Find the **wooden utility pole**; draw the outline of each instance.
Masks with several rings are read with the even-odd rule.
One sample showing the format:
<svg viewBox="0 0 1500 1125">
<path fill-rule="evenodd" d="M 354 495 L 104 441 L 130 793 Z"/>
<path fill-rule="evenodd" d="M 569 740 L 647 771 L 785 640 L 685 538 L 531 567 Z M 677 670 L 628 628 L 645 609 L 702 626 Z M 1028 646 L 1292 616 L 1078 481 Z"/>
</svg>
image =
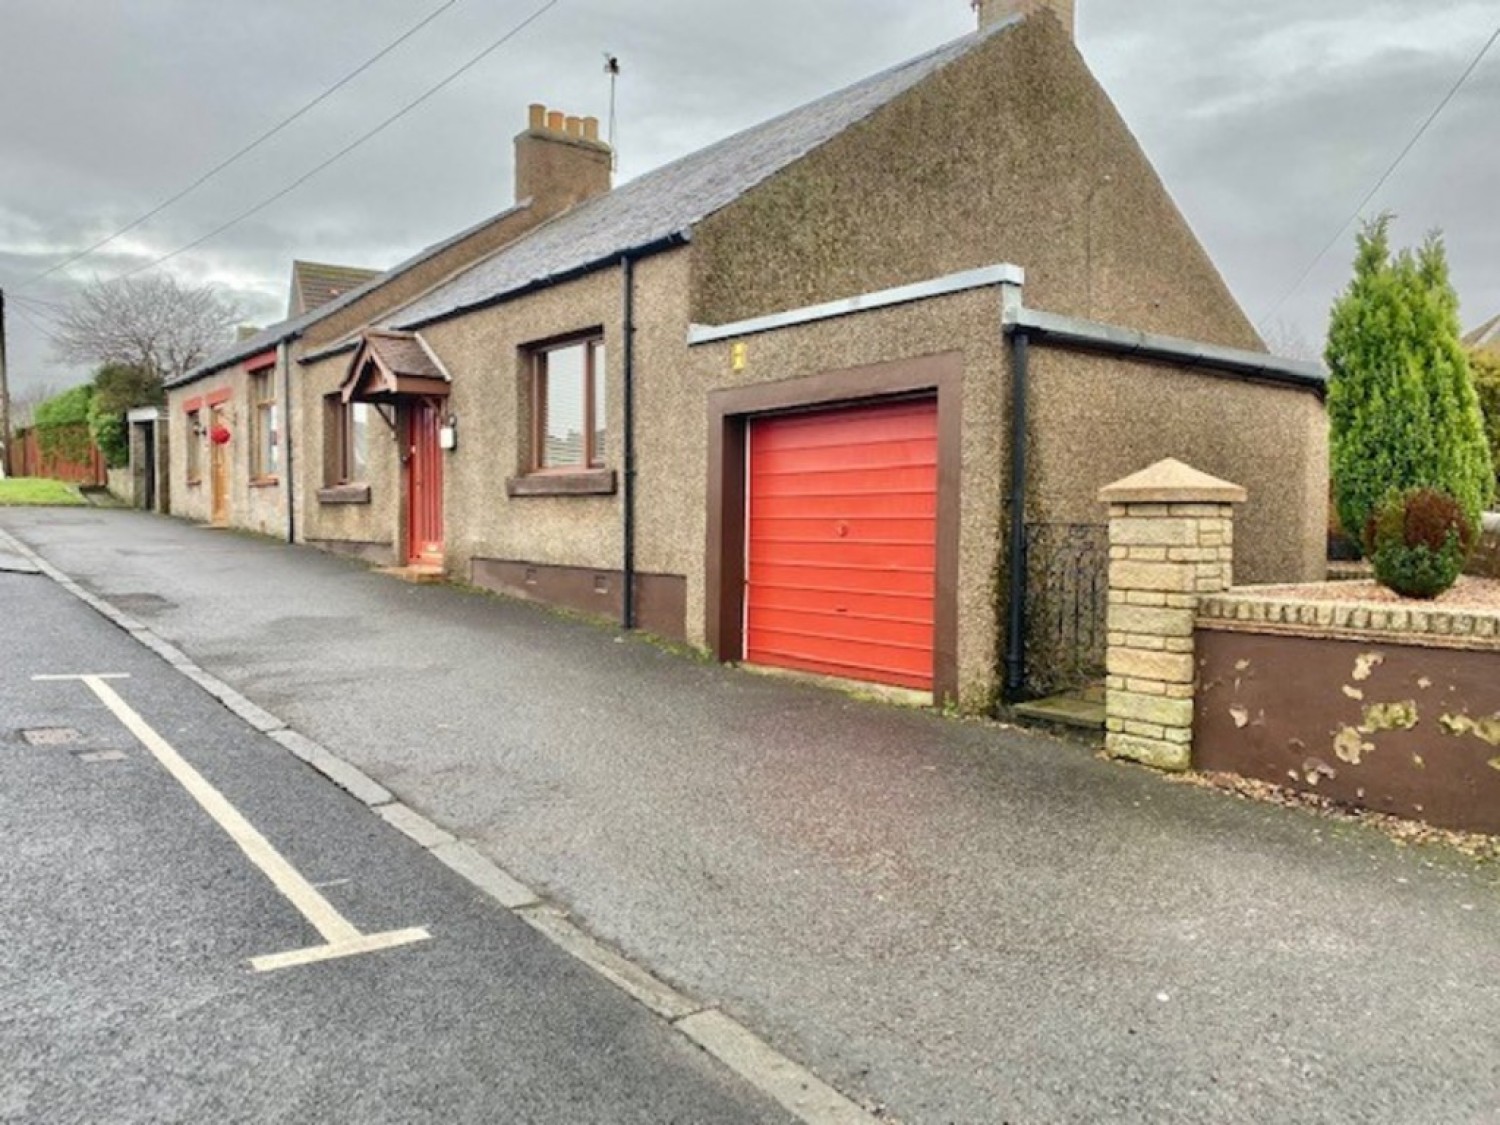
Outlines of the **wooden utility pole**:
<svg viewBox="0 0 1500 1125">
<path fill-rule="evenodd" d="M 4 290 L 0 287 L 0 479 L 5 479 L 8 475 L 8 465 L 11 443 L 11 424 L 10 401 L 8 386 L 6 352 L 6 315 Z"/>
</svg>

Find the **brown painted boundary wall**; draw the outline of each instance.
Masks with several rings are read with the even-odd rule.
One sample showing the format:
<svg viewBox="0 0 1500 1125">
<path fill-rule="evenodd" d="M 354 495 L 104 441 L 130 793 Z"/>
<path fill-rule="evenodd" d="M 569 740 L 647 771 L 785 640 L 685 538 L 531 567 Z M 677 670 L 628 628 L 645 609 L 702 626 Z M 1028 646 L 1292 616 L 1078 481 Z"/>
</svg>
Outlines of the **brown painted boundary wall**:
<svg viewBox="0 0 1500 1125">
<path fill-rule="evenodd" d="M 1329 636 L 1327 631 L 1257 631 L 1225 622 L 1200 621 L 1196 635 L 1198 680 L 1193 763 L 1200 770 L 1234 773 L 1340 801 L 1459 830 L 1500 833 L 1500 644 L 1474 637 L 1420 637 L 1384 634 Z"/>
<path fill-rule="evenodd" d="M 9 474 L 18 477 L 42 477 L 85 486 L 104 486 L 107 482 L 107 470 L 102 453 L 88 436 L 87 426 L 70 427 L 66 432 L 70 436 L 77 436 L 88 440 L 88 455 L 85 461 L 75 461 L 54 455 L 43 454 L 37 430 L 29 429 L 17 433 L 9 451 Z"/>
</svg>

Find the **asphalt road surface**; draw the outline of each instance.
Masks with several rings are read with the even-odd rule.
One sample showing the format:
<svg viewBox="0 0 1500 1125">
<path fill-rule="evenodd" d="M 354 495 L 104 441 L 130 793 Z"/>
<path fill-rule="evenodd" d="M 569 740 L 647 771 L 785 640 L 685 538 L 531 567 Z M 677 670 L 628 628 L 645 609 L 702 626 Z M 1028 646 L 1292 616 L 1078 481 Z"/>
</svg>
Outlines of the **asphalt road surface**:
<svg viewBox="0 0 1500 1125">
<path fill-rule="evenodd" d="M 774 1122 L 788 1117 L 717 1062 L 526 925 L 43 576 L 0 571 L 0 1077 L 0 1122 Z M 362 935 L 408 934 L 403 944 L 314 963 L 257 971 L 253 959 L 321 947 L 325 939 L 225 827 L 249 826 L 301 881 L 344 923 Z M 126 724 L 132 715 L 167 748 L 155 753 Z M 95 682 L 34 676 L 127 676 Z"/>
</svg>

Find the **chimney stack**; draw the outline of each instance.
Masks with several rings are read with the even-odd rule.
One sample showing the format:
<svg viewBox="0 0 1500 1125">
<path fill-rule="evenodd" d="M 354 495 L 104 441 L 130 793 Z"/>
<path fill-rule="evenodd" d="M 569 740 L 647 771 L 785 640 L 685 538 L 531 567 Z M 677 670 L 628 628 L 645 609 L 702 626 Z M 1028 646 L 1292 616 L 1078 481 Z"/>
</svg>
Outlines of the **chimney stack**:
<svg viewBox="0 0 1500 1125">
<path fill-rule="evenodd" d="M 979 16 L 979 27 L 983 29 L 1008 20 L 1017 15 L 1030 16 L 1044 12 L 1059 20 L 1070 38 L 1075 36 L 1076 14 L 1076 0 L 972 0 Z"/>
<path fill-rule="evenodd" d="M 529 106 L 527 129 L 515 138 L 515 194 L 517 203 L 530 199 L 536 212 L 543 215 L 556 214 L 590 198 L 607 193 L 612 188 L 612 150 L 600 140 L 598 118 L 571 116 L 541 104 Z"/>
</svg>

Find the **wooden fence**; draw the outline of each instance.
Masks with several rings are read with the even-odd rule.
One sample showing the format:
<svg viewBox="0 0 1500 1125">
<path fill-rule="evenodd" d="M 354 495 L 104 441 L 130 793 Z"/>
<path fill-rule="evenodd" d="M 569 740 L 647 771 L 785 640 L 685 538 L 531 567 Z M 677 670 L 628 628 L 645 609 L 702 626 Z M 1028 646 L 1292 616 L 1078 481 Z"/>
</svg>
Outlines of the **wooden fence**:
<svg viewBox="0 0 1500 1125">
<path fill-rule="evenodd" d="M 91 439 L 85 425 L 53 431 L 56 437 L 43 445 L 35 428 L 20 430 L 15 434 L 9 450 L 9 474 L 14 477 L 42 477 L 84 486 L 104 486 L 107 482 L 107 471 L 103 455 Z M 81 459 L 70 457 L 66 451 L 76 450 L 86 451 Z"/>
</svg>

